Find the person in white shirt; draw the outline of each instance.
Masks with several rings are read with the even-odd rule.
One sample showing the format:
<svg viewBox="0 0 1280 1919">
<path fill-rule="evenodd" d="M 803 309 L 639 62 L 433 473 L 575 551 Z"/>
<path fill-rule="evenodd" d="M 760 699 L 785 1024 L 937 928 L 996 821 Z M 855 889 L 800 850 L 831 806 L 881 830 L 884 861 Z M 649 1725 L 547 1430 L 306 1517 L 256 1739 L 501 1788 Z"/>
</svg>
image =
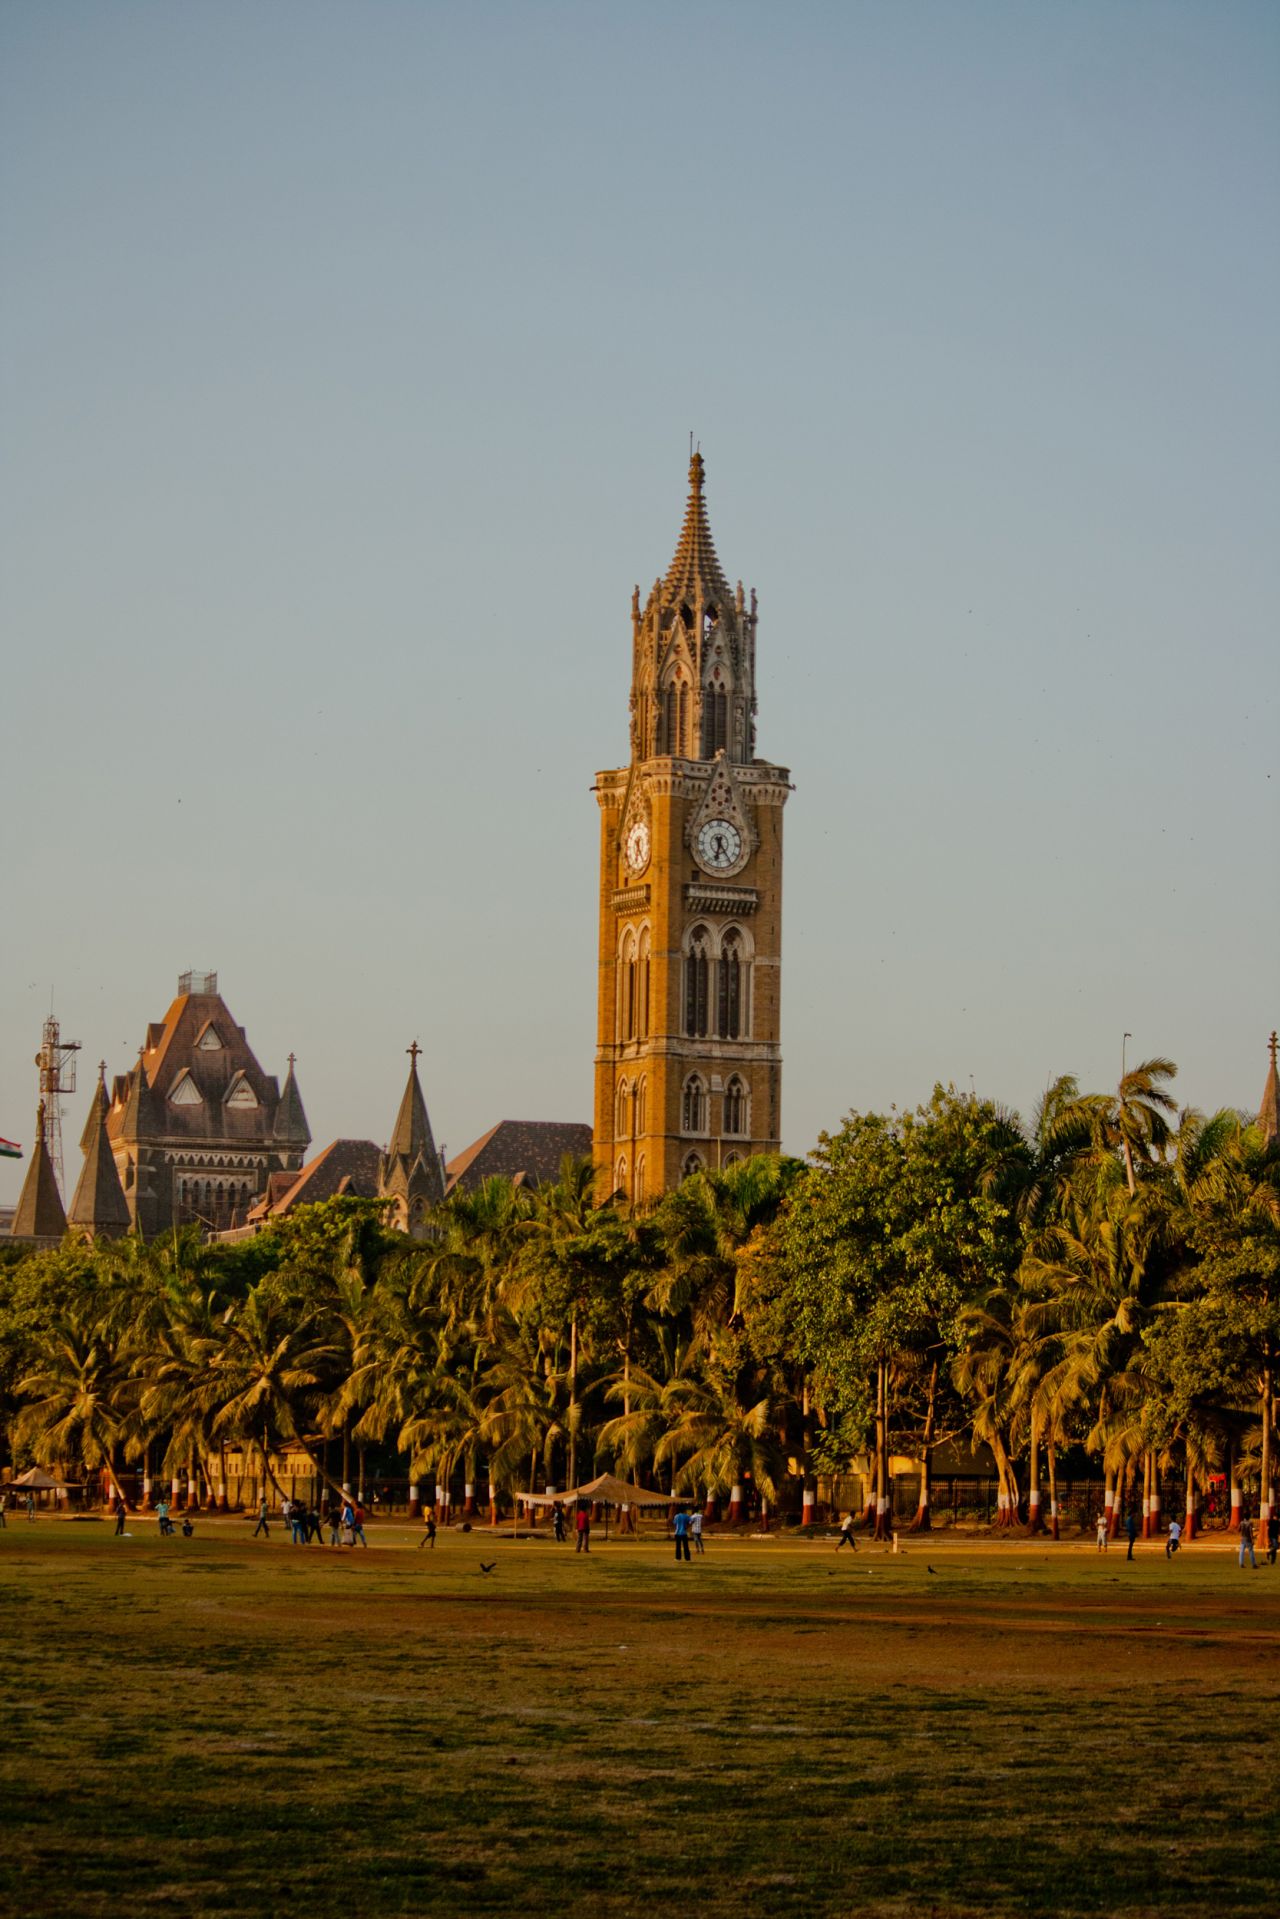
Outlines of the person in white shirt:
<svg viewBox="0 0 1280 1919">
<path fill-rule="evenodd" d="M 1176 1554 L 1180 1547 L 1180 1540 L 1181 1528 L 1178 1520 L 1174 1519 L 1169 1522 L 1168 1535 L 1165 1551 L 1167 1560 Z"/>
</svg>

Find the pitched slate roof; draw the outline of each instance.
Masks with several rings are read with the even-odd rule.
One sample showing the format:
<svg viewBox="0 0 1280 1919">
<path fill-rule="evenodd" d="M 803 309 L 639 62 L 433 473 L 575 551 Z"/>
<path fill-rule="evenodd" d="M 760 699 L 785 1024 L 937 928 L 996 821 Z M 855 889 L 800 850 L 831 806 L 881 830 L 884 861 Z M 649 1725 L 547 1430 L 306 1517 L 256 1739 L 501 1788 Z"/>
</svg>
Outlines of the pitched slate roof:
<svg viewBox="0 0 1280 1919">
<path fill-rule="evenodd" d="M 107 1236 L 128 1231 L 132 1221 L 107 1134 L 106 1117 L 107 1109 L 105 1085 L 100 1083 L 99 1093 L 95 1097 L 85 1131 L 84 1163 L 67 1218 L 71 1225 Z"/>
<path fill-rule="evenodd" d="M 108 1116 L 108 1131 L 111 1136 L 134 1140 L 151 1136 L 157 1131 L 156 1106 L 151 1095 L 144 1065 L 144 1056 L 140 1053 L 137 1065 L 126 1081 L 124 1096 L 119 1108 L 113 1107 Z"/>
<path fill-rule="evenodd" d="M 132 1137 L 256 1144 L 269 1142 L 280 1102 L 279 1082 L 262 1068 L 219 992 L 178 992 L 162 1022 L 150 1022 L 142 1057 L 144 1084 L 139 1088 L 136 1070 L 130 1077 L 129 1096 L 121 1109 L 114 1106 L 107 1122 L 110 1138 Z M 253 1093 L 252 1104 L 228 1104 L 227 1094 L 246 1087 Z M 187 1081 L 199 1099 L 175 1102 L 173 1095 Z"/>
<path fill-rule="evenodd" d="M 66 1229 L 66 1218 L 52 1163 L 45 1145 L 45 1103 L 41 1101 L 38 1108 L 34 1146 L 11 1227 L 13 1237 L 61 1239 Z"/>
<path fill-rule="evenodd" d="M 592 1128 L 587 1124 L 504 1120 L 495 1126 L 447 1164 L 447 1192 L 460 1185 L 466 1190 L 474 1189 L 490 1177 L 500 1177 L 524 1184 L 538 1185 L 556 1180 L 565 1154 L 578 1158 L 589 1156 L 592 1148 Z"/>
<path fill-rule="evenodd" d="M 377 1197 L 381 1151 L 373 1141 L 354 1139 L 337 1139 L 325 1148 L 295 1175 L 290 1176 L 288 1185 L 268 1196 L 269 1204 L 260 1210 L 254 1208 L 254 1216 L 285 1217 L 299 1207 L 343 1195 L 365 1198 Z M 272 1175 L 272 1189 L 276 1180 L 282 1176 Z"/>
</svg>

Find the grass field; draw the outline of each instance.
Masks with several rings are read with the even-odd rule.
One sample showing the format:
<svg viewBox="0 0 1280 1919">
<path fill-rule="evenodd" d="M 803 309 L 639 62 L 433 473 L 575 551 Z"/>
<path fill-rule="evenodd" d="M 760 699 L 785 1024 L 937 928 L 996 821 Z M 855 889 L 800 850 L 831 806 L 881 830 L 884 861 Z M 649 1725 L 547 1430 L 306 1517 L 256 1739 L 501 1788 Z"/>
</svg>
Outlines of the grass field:
<svg viewBox="0 0 1280 1919">
<path fill-rule="evenodd" d="M 710 1541 L 705 1559 L 677 1568 L 664 1544 L 596 1541 L 589 1560 L 548 1542 L 445 1533 L 429 1554 L 405 1526 L 380 1528 L 368 1553 L 250 1540 L 244 1521 L 201 1522 L 193 1540 L 160 1540 L 148 1519 L 117 1541 L 107 1525 L 10 1517 L 0 1545 L 5 1634 L 1 1894 L 4 1911 L 42 1914 L 339 1915 L 520 1913 L 737 1915 L 1228 1914 L 1276 1910 L 1279 1873 L 1280 1568 L 1241 1572 L 1223 1541 L 1198 1544 L 1169 1566 L 1156 1545 L 1105 1556 L 1075 1544 L 912 1542 L 905 1556 L 790 1541 Z"/>
</svg>

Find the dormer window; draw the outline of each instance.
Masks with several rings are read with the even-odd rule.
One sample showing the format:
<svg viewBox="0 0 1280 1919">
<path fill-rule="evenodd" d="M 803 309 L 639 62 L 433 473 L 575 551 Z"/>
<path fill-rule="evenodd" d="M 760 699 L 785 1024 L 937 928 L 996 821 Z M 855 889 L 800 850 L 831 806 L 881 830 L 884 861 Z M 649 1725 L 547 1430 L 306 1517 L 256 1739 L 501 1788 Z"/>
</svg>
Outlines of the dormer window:
<svg viewBox="0 0 1280 1919">
<path fill-rule="evenodd" d="M 233 1080 L 225 1097 L 225 1105 L 229 1108 L 250 1110 L 259 1107 L 259 1100 L 244 1073 L 240 1071 Z"/>
<path fill-rule="evenodd" d="M 169 1103 L 175 1106 L 184 1107 L 196 1106 L 203 1103 L 202 1096 L 188 1069 L 183 1068 L 174 1082 L 168 1095 Z"/>
<path fill-rule="evenodd" d="M 209 1052 L 223 1050 L 223 1043 L 213 1023 L 209 1020 L 201 1030 L 196 1041 L 196 1046 L 198 1050 Z"/>
</svg>

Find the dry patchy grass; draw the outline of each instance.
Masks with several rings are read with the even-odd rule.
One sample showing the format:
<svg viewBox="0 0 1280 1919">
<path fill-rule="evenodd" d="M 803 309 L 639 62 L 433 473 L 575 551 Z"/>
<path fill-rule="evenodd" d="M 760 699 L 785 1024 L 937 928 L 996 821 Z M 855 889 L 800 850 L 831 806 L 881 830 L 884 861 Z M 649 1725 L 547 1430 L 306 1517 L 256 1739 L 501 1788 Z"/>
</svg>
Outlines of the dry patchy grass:
<svg viewBox="0 0 1280 1919">
<path fill-rule="evenodd" d="M 7 1623 L 0 1895 L 9 1910 L 49 1914 L 326 1915 L 637 1914 L 694 1903 L 701 1919 L 735 1915 L 1238 1914 L 1274 1903 L 1280 1569 L 1241 1573 L 1223 1543 L 1195 1546 L 1171 1566 L 1151 1547 L 1132 1564 L 1070 1545 L 917 1543 L 906 1556 L 786 1542 L 711 1542 L 705 1559 L 677 1568 L 662 1544 L 597 1542 L 588 1561 L 550 1543 L 445 1534 L 432 1554 L 393 1526 L 367 1554 L 250 1541 L 242 1522 L 200 1523 L 195 1539 L 160 1541 L 147 1521 L 121 1542 L 103 1525 L 12 1523 L 0 1537 L 0 1597 Z"/>
</svg>

